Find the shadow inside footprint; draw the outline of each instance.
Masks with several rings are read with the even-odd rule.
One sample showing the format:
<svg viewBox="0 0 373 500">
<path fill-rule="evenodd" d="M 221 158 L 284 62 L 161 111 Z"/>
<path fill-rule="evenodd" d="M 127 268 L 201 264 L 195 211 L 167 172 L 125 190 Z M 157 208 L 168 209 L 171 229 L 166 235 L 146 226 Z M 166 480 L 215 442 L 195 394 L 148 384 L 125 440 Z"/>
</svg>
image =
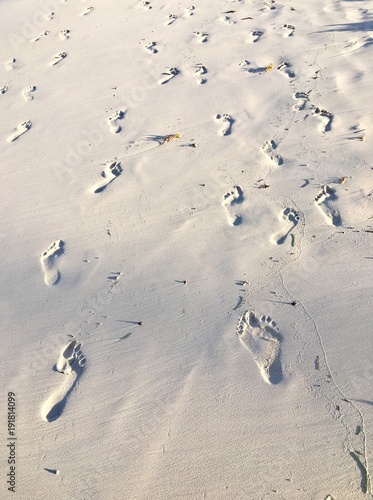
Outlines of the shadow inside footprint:
<svg viewBox="0 0 373 500">
<path fill-rule="evenodd" d="M 283 379 L 282 368 L 280 360 L 280 354 L 281 350 L 279 350 L 279 355 L 274 359 L 272 363 L 268 369 L 268 379 L 270 384 L 274 385 L 279 384 L 282 380 Z M 278 339 L 280 343 L 282 340 L 282 336 L 278 334 L 277 339 Z"/>
<path fill-rule="evenodd" d="M 240 215 L 236 215 L 233 217 L 236 217 L 232 220 L 232 224 L 233 226 L 237 226 L 241 225 L 243 220 L 241 216 Z"/>
<path fill-rule="evenodd" d="M 52 422 L 58 419 L 62 414 L 64 410 L 69 397 L 75 388 L 80 377 L 81 376 L 83 367 L 79 365 L 79 364 L 76 358 L 71 366 L 72 370 L 73 370 L 75 379 L 70 387 L 66 392 L 62 399 L 61 399 L 51 407 L 51 408 L 45 416 L 45 421 Z M 64 375 L 65 377 L 70 375 Z"/>
<path fill-rule="evenodd" d="M 52 422 L 58 419 L 62 414 L 65 407 L 70 394 L 71 394 L 76 384 L 77 380 L 78 379 L 76 379 L 73 384 L 70 388 L 65 395 L 63 399 L 56 403 L 50 410 L 45 417 L 45 418 L 48 422 Z"/>
</svg>

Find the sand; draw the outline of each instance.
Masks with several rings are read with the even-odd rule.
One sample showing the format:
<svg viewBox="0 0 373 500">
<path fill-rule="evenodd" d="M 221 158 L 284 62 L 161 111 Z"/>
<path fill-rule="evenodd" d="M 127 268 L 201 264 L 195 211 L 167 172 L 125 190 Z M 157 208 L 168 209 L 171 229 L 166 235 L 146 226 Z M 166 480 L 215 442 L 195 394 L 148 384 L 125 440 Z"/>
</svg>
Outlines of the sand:
<svg viewBox="0 0 373 500">
<path fill-rule="evenodd" d="M 140 500 L 197 499 L 357 499 L 370 497 L 369 464 L 373 462 L 372 363 L 373 192 L 372 133 L 373 64 L 372 11 L 369 0 L 315 0 L 311 3 L 280 0 L 177 2 L 98 0 L 1 0 L 0 93 L 1 208 L 1 319 L 2 414 L 1 498 L 11 497 L 7 474 L 15 471 L 15 499 L 121 499 Z M 6 429 L 7 393 L 15 395 L 16 426 Z M 10 464 L 6 444 L 15 442 L 15 464 Z"/>
</svg>

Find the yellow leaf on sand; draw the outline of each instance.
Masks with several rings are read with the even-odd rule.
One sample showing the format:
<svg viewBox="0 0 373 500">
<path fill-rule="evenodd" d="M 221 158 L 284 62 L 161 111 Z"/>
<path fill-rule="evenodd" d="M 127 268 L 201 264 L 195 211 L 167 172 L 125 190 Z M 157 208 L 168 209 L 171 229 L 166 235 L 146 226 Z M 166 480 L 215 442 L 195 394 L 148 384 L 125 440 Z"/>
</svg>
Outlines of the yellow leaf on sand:
<svg viewBox="0 0 373 500">
<path fill-rule="evenodd" d="M 172 140 L 181 138 L 181 134 L 179 133 L 175 133 L 177 134 L 172 134 L 167 136 L 164 138 L 162 143 L 160 144 L 163 144 Z"/>
</svg>

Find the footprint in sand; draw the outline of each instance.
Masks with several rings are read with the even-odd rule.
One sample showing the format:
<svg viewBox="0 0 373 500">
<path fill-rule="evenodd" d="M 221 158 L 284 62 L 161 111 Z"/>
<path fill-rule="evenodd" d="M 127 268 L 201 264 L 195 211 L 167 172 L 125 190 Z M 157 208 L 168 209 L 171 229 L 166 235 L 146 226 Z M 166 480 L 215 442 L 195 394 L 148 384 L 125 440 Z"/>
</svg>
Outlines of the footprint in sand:
<svg viewBox="0 0 373 500">
<path fill-rule="evenodd" d="M 156 42 L 148 42 L 144 47 L 149 53 L 155 54 L 159 51 L 155 48 L 156 46 Z"/>
<path fill-rule="evenodd" d="M 84 16 L 85 16 L 91 13 L 94 9 L 94 8 L 92 5 L 91 7 L 86 7 L 88 8 L 79 15 Z"/>
<path fill-rule="evenodd" d="M 272 140 L 265 142 L 262 147 L 262 151 L 270 158 L 270 160 L 278 165 L 282 165 L 283 164 L 283 160 L 281 156 L 277 153 L 277 144 Z"/>
<path fill-rule="evenodd" d="M 253 311 L 248 311 L 240 318 L 237 329 L 237 333 L 243 345 L 251 352 L 263 378 L 269 384 L 278 384 L 282 379 L 282 371 L 280 359 L 280 350 L 282 338 L 278 330 L 274 321 L 268 316 L 262 316 L 258 318 Z"/>
<path fill-rule="evenodd" d="M 194 34 L 197 38 L 199 43 L 205 43 L 208 39 L 208 33 L 199 31 L 195 31 Z"/>
<path fill-rule="evenodd" d="M 17 126 L 14 133 L 10 136 L 7 138 L 7 142 L 12 142 L 19 138 L 22 135 L 28 131 L 32 126 L 32 122 L 28 120 L 28 121 L 23 122 Z"/>
<path fill-rule="evenodd" d="M 228 16 L 224 15 L 219 18 L 220 21 L 225 23 L 228 24 L 235 24 L 235 22 L 231 20 L 232 19 Z"/>
<path fill-rule="evenodd" d="M 59 388 L 51 394 L 51 396 L 46 400 L 41 409 L 41 415 L 43 419 L 48 422 L 52 422 L 58 419 L 61 415 L 64 409 L 68 399 L 74 388 L 81 374 L 86 362 L 86 360 L 81 350 L 82 345 L 77 339 L 72 339 L 63 349 L 54 368 L 56 372 L 63 374 L 64 378 Z"/>
<path fill-rule="evenodd" d="M 34 99 L 34 97 L 32 94 L 35 90 L 36 92 L 36 86 L 28 86 L 30 87 L 26 87 L 22 92 L 23 98 L 24 96 L 25 101 L 30 101 Z"/>
<path fill-rule="evenodd" d="M 92 189 L 93 193 L 99 193 L 103 191 L 112 181 L 122 173 L 122 168 L 120 162 L 114 160 L 107 162 L 105 167 L 101 174 L 103 179 L 98 182 Z"/>
<path fill-rule="evenodd" d="M 191 6 L 187 8 L 184 11 L 184 15 L 185 17 L 189 17 L 193 15 L 194 15 L 195 6 Z"/>
<path fill-rule="evenodd" d="M 208 80 L 204 77 L 202 76 L 205 75 L 208 71 L 207 69 L 203 64 L 199 63 L 197 64 L 196 64 L 194 73 L 197 78 L 197 83 L 200 84 L 205 84 L 207 81 Z"/>
<path fill-rule="evenodd" d="M 311 92 L 311 90 L 307 92 L 295 92 L 293 96 L 293 98 L 300 101 L 300 102 L 295 105 L 294 108 L 296 110 L 301 110 L 305 109 L 306 105 L 306 104 L 309 100 L 309 96 Z"/>
<path fill-rule="evenodd" d="M 250 62 L 246 60 L 241 60 L 239 64 L 239 67 L 243 69 L 245 71 L 249 71 Z"/>
<path fill-rule="evenodd" d="M 281 213 L 279 219 L 286 222 L 286 229 L 280 232 L 273 235 L 271 239 L 273 243 L 278 245 L 282 245 L 295 227 L 296 227 L 300 219 L 299 214 L 294 209 L 287 207 Z"/>
<path fill-rule="evenodd" d="M 8 71 L 14 69 L 14 64 L 16 63 L 16 59 L 14 58 L 12 58 L 4 62 L 4 68 Z"/>
<path fill-rule="evenodd" d="M 7 92 L 8 88 L 8 86 L 4 85 L 6 86 L 1 87 L 0 90 L 0 94 L 5 94 Z"/>
<path fill-rule="evenodd" d="M 322 188 L 322 189 L 315 199 L 315 203 L 318 205 L 324 216 L 328 224 L 337 227 L 342 225 L 342 220 L 339 212 L 334 205 L 338 198 L 336 194 L 336 190 L 327 185 Z"/>
<path fill-rule="evenodd" d="M 319 107 L 313 106 L 311 106 L 313 110 L 313 115 L 317 117 L 321 122 L 321 129 L 325 134 L 325 132 L 329 132 L 331 129 L 332 122 L 334 118 L 333 114 L 326 110 Z"/>
<path fill-rule="evenodd" d="M 267 0 L 264 5 L 263 9 L 262 9 L 263 11 L 272 10 L 276 9 L 275 0 Z"/>
<path fill-rule="evenodd" d="M 295 77 L 295 73 L 292 71 L 290 63 L 284 62 L 283 62 L 277 66 L 277 69 L 286 75 L 290 78 L 294 78 Z"/>
<path fill-rule="evenodd" d="M 66 39 L 70 38 L 71 34 L 70 30 L 66 29 L 65 30 L 61 30 L 59 33 L 60 38 L 63 40 L 68 40 Z"/>
<path fill-rule="evenodd" d="M 258 42 L 258 40 L 262 37 L 264 33 L 261 31 L 253 31 L 250 35 L 249 39 L 248 40 L 249 43 L 254 43 Z"/>
<path fill-rule="evenodd" d="M 233 190 L 229 192 L 224 195 L 222 204 L 226 210 L 229 224 L 233 226 L 236 226 L 242 223 L 242 216 L 232 213 L 231 209 L 232 205 L 238 204 L 243 201 L 243 192 L 240 186 L 234 186 Z"/>
<path fill-rule="evenodd" d="M 57 284 L 60 278 L 60 274 L 58 269 L 55 263 L 56 258 L 62 254 L 63 254 L 63 250 L 64 242 L 61 240 L 57 240 L 50 244 L 46 251 L 41 254 L 41 264 L 43 269 L 44 275 L 44 280 L 46 285 L 51 286 Z"/>
<path fill-rule="evenodd" d="M 172 79 L 179 73 L 178 69 L 173 67 L 168 67 L 164 73 L 161 74 L 163 75 L 162 77 L 158 82 L 159 85 L 163 85 L 167 83 Z"/>
<path fill-rule="evenodd" d="M 53 59 L 50 64 L 52 66 L 53 66 L 59 63 L 64 59 L 67 57 L 67 53 L 63 52 L 58 53 L 60 54 L 55 55 Z"/>
<path fill-rule="evenodd" d="M 282 28 L 284 31 L 284 37 L 289 37 L 293 36 L 295 29 L 295 27 L 289 24 L 284 24 L 282 27 Z"/>
<path fill-rule="evenodd" d="M 111 116 L 108 119 L 109 128 L 111 133 L 115 134 L 120 132 L 122 128 L 120 124 L 119 125 L 119 121 L 123 119 L 125 115 L 124 111 L 120 110 L 116 112 Z"/>
<path fill-rule="evenodd" d="M 173 14 L 169 14 L 165 23 L 165 25 L 171 25 L 177 18 L 177 16 Z"/>
<path fill-rule="evenodd" d="M 38 41 L 42 38 L 46 36 L 51 32 L 47 30 L 46 30 L 36 37 L 30 40 L 30 43 L 33 43 Z"/>
<path fill-rule="evenodd" d="M 217 114 L 215 117 L 215 121 L 216 121 L 221 124 L 220 135 L 222 136 L 226 136 L 231 134 L 232 128 L 234 121 L 230 115 L 228 114 Z"/>
</svg>

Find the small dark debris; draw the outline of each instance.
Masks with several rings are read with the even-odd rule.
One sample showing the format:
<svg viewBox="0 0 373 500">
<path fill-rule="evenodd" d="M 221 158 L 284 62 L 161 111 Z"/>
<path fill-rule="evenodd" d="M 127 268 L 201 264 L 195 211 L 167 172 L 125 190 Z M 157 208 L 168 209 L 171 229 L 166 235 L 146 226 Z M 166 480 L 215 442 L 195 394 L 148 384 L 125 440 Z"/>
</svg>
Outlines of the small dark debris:
<svg viewBox="0 0 373 500">
<path fill-rule="evenodd" d="M 296 306 L 297 305 L 297 301 L 295 300 L 291 302 L 292 307 L 293 306 Z"/>
<path fill-rule="evenodd" d="M 143 324 L 143 322 L 141 321 L 137 323 L 139 324 L 137 325 L 142 326 Z"/>
<path fill-rule="evenodd" d="M 56 469 L 44 468 L 44 470 L 52 474 L 56 474 L 54 475 L 58 474 L 59 471 Z"/>
<path fill-rule="evenodd" d="M 336 405 L 335 409 L 337 410 L 335 411 L 340 411 L 340 406 L 338 405 Z"/>
</svg>

